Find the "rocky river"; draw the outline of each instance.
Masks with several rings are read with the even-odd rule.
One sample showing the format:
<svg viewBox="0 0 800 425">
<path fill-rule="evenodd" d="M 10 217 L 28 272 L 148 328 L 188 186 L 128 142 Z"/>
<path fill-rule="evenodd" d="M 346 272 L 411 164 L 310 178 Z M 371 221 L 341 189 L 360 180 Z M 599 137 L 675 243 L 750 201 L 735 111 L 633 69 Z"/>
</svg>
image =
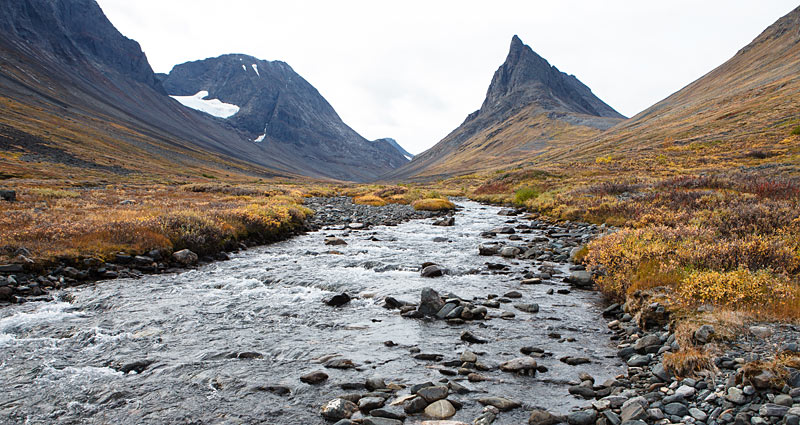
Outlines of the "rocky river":
<svg viewBox="0 0 800 425">
<path fill-rule="evenodd" d="M 0 309 L 0 423 L 215 423 L 322 424 L 339 420 L 320 408 L 360 409 L 346 414 L 367 424 L 420 423 L 453 408 L 453 421 L 505 424 L 525 424 L 534 408 L 564 415 L 587 403 L 573 389 L 591 377 L 595 391 L 603 391 L 603 383 L 626 371 L 602 314 L 604 307 L 600 294 L 564 281 L 581 269 L 568 263 L 569 252 L 599 230 L 593 225 L 554 226 L 462 199 L 451 223 L 438 217 L 421 218 L 390 226 L 363 224 L 326 227 L 286 241 L 233 254 L 231 259 L 184 272 L 105 281 L 52 293 L 56 301 L 16 304 Z M 333 215 L 347 213 L 322 200 L 315 207 L 334 209 Z M 424 393 L 427 397 L 414 408 L 403 408 Z M 330 406 L 339 397 L 351 404 Z"/>
</svg>

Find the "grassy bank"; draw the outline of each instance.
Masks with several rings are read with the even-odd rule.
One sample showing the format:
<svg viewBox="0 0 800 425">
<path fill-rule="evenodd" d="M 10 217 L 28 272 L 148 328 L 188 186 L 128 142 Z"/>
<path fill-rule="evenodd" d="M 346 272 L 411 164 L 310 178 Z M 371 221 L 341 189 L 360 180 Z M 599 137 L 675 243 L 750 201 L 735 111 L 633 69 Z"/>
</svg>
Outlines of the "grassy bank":
<svg viewBox="0 0 800 425">
<path fill-rule="evenodd" d="M 95 187 L 75 187 L 39 184 L 14 184 L 18 202 L 0 202 L 0 263 L 22 261 L 15 255 L 21 247 L 30 251 L 34 263 L 28 267 L 35 270 L 43 269 L 61 261 L 68 262 L 84 258 L 113 259 L 115 253 L 142 254 L 154 249 L 173 251 L 187 248 L 202 256 L 235 246 L 239 241 L 250 240 L 266 242 L 282 238 L 298 229 L 310 211 L 302 206 L 303 192 L 295 188 L 261 185 L 192 184 L 186 185 L 107 185 Z"/>
<path fill-rule="evenodd" d="M 443 183 L 452 186 L 471 182 L 470 196 L 477 200 L 521 206 L 552 220 L 572 220 L 617 226 L 618 230 L 591 243 L 580 254 L 581 259 L 595 272 L 597 286 L 612 299 L 624 300 L 634 292 L 658 288 L 666 293 L 675 310 L 687 315 L 701 306 L 712 306 L 721 311 L 744 313 L 754 319 L 797 321 L 800 317 L 800 171 L 798 165 L 800 138 L 792 134 L 775 147 L 759 146 L 732 152 L 723 145 L 711 143 L 691 144 L 672 150 L 670 158 L 662 154 L 630 159 L 598 158 L 593 163 L 577 163 L 557 168 L 503 170 L 489 175 L 460 177 Z"/>
</svg>

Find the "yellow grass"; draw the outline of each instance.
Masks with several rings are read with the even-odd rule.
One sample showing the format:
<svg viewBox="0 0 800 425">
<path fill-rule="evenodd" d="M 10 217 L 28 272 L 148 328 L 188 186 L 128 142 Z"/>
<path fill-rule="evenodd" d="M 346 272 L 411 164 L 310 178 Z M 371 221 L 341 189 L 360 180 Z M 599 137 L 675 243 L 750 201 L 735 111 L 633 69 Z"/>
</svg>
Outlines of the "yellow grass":
<svg viewBox="0 0 800 425">
<path fill-rule="evenodd" d="M 357 204 L 369 205 L 374 206 L 384 206 L 387 202 L 381 198 L 377 196 L 367 194 L 369 195 L 364 195 L 353 198 L 353 202 Z"/>
<path fill-rule="evenodd" d="M 282 238 L 300 227 L 310 211 L 302 206 L 302 191 L 271 186 L 251 187 L 217 186 L 200 189 L 166 185 L 94 187 L 76 191 L 52 187 L 43 187 L 38 182 L 39 188 L 17 185 L 18 203 L 0 202 L 0 239 L 4 248 L 0 253 L 0 262 L 13 261 L 13 252 L 22 247 L 30 249 L 38 268 L 46 267 L 59 259 L 67 260 L 94 257 L 106 260 L 121 250 L 130 254 L 141 254 L 153 249 L 177 250 L 187 248 L 202 255 L 233 247 L 242 240 L 265 242 Z"/>
<path fill-rule="evenodd" d="M 413 202 L 412 206 L 415 210 L 434 211 L 444 211 L 451 210 L 455 209 L 455 205 L 447 199 L 439 198 L 431 198 L 427 199 L 421 199 Z"/>
</svg>

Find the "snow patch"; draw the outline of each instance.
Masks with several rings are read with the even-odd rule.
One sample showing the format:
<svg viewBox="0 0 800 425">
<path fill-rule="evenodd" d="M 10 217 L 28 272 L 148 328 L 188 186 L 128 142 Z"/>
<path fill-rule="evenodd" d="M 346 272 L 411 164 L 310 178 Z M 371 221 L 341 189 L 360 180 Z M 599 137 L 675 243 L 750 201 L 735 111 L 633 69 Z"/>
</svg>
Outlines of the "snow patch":
<svg viewBox="0 0 800 425">
<path fill-rule="evenodd" d="M 247 69 L 245 65 L 243 64 L 242 63 L 242 67 L 245 72 L 247 71 Z"/>
<path fill-rule="evenodd" d="M 264 129 L 264 133 L 254 140 L 252 140 L 256 143 L 260 143 L 264 141 L 266 136 L 267 131 L 268 123 L 266 123 Z"/>
<path fill-rule="evenodd" d="M 257 64 L 252 64 L 252 67 L 258 76 L 260 77 L 260 74 Z"/>
<path fill-rule="evenodd" d="M 185 106 L 220 118 L 226 119 L 236 114 L 240 109 L 238 105 L 224 103 L 218 99 L 205 99 L 209 94 L 209 92 L 203 90 L 192 96 L 170 96 Z"/>
<path fill-rule="evenodd" d="M 409 161 L 413 159 L 413 157 L 409 155 L 404 155 L 406 159 L 410 160 Z"/>
</svg>

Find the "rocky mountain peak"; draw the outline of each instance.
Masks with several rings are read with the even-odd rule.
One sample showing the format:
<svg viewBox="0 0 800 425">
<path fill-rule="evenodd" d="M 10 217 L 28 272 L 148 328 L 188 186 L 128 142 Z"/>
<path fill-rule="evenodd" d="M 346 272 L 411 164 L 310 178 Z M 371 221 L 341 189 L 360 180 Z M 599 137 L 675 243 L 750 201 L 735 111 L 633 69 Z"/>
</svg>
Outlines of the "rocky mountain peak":
<svg viewBox="0 0 800 425">
<path fill-rule="evenodd" d="M 509 52 L 505 61 L 495 73 L 480 112 L 482 114 L 489 112 L 494 114 L 536 103 L 545 110 L 564 112 L 574 112 L 603 117 L 624 118 L 622 116 L 595 96 L 590 89 L 573 76 L 560 71 L 522 42 L 518 36 L 514 35 L 511 41 Z"/>
</svg>

